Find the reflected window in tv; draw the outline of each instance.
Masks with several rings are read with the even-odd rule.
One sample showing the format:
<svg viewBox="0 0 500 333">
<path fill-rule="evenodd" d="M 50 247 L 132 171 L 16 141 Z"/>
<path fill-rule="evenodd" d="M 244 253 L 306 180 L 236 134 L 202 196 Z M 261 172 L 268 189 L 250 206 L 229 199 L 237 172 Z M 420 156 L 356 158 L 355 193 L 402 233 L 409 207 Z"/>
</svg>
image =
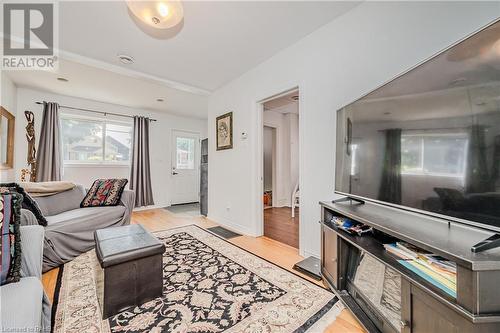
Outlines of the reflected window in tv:
<svg viewBox="0 0 500 333">
<path fill-rule="evenodd" d="M 466 132 L 448 133 L 431 132 L 427 133 L 422 132 L 403 134 L 401 140 L 401 173 L 408 175 L 420 175 L 456 177 L 465 180 L 466 157 L 467 153 L 468 136 Z"/>
</svg>

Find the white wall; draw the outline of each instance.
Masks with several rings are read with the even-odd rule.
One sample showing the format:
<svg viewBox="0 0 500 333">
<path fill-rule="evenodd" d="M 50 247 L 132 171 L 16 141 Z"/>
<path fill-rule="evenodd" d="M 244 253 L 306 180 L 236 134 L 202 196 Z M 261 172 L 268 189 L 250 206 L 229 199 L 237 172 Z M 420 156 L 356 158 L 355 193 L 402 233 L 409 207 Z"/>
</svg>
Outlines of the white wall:
<svg viewBox="0 0 500 333">
<path fill-rule="evenodd" d="M 495 19 L 500 12 L 500 2 L 365 2 L 328 24 L 216 91 L 209 99 L 209 133 L 214 133 L 215 117 L 229 111 L 234 111 L 234 149 L 216 152 L 213 140 L 209 143 L 209 217 L 249 235 L 260 235 L 262 231 L 261 191 L 260 181 L 262 167 L 259 159 L 262 129 L 259 125 L 258 101 L 295 87 L 300 88 L 300 180 L 301 184 L 300 237 L 301 254 L 318 256 L 320 248 L 319 209 L 318 201 L 331 199 L 334 195 L 335 111 L 369 91 Z M 241 139 L 241 132 L 249 133 L 246 140 Z"/>
<path fill-rule="evenodd" d="M 264 191 L 273 191 L 273 161 L 274 139 L 274 133 L 275 129 L 271 127 L 265 126 L 264 129 L 263 145 L 264 165 L 263 164 L 264 172 L 263 170 Z"/>
<path fill-rule="evenodd" d="M 287 205 L 287 200 L 289 188 L 288 180 L 289 178 L 289 168 L 286 167 L 289 165 L 289 148 L 287 144 L 289 132 L 288 127 L 285 121 L 284 115 L 278 112 L 270 111 L 265 111 L 263 125 L 274 128 L 276 136 L 275 137 L 275 156 L 274 173 L 275 177 L 274 182 L 275 188 L 273 188 L 273 207 L 281 207 Z"/>
<path fill-rule="evenodd" d="M 299 114 L 287 114 L 286 117 L 288 123 L 289 131 L 290 162 L 290 193 L 289 197 L 291 202 L 291 196 L 293 192 L 295 187 L 299 180 L 299 163 L 300 159 L 299 142 Z"/>
<path fill-rule="evenodd" d="M 67 96 L 53 94 L 25 88 L 18 88 L 17 95 L 17 118 L 21 121 L 16 121 L 16 150 L 15 154 L 16 172 L 16 178 L 19 179 L 21 169 L 27 167 L 26 161 L 27 147 L 24 129 L 26 122 L 23 114 L 25 110 L 32 110 L 35 115 L 35 126 L 37 141 L 40 134 L 42 111 L 42 106 L 34 103 L 38 101 L 55 101 L 62 105 L 91 109 L 108 112 L 132 115 L 142 115 L 154 118 L 159 121 L 151 123 L 150 132 L 150 152 L 153 194 L 156 207 L 164 207 L 170 205 L 170 196 L 172 192 L 171 165 L 171 133 L 173 129 L 181 129 L 200 133 L 200 138 L 205 138 L 207 134 L 207 121 L 199 119 L 175 116 L 164 113 L 159 113 L 136 109 L 118 105 L 105 103 Z M 89 187 L 96 178 L 120 177 L 129 178 L 129 167 L 91 166 L 64 167 L 64 178 Z M 88 116 L 86 112 L 71 111 L 71 112 Z M 70 112 L 65 109 L 60 110 L 64 112 Z M 119 117 L 122 121 L 127 118 Z"/>
<path fill-rule="evenodd" d="M 4 72 L 0 71 L 0 105 L 15 116 L 16 116 L 17 103 L 16 102 L 17 87 Z M 13 181 L 15 177 L 15 171 L 16 165 L 14 160 L 14 168 L 5 170 L 0 170 L 0 181 L 5 182 Z M 16 117 L 16 123 L 21 120 Z M 15 151 L 17 146 L 14 146 Z"/>
</svg>

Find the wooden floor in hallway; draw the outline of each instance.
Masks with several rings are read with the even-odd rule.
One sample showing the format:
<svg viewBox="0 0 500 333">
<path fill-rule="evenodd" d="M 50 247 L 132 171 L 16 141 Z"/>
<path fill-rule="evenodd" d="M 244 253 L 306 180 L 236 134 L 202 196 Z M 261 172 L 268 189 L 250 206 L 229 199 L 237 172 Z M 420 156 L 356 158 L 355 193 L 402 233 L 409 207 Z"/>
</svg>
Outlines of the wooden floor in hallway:
<svg viewBox="0 0 500 333">
<path fill-rule="evenodd" d="M 292 269 L 293 265 L 304 258 L 298 254 L 298 249 L 276 241 L 265 236 L 261 237 L 240 236 L 228 240 L 228 241 L 277 265 L 295 273 L 316 284 L 325 287 L 322 282 L 312 279 Z M 144 225 L 149 231 L 159 231 L 192 224 L 205 228 L 219 225 L 214 222 L 204 217 L 192 217 L 175 214 L 164 209 L 152 209 L 133 213 L 131 223 L 136 223 Z M 358 333 L 365 332 L 349 310 L 344 309 L 336 319 L 323 333 Z M 50 300 L 53 300 L 59 269 L 56 268 L 43 274 L 42 279 L 45 290 Z"/>
<path fill-rule="evenodd" d="M 293 219 L 292 216 L 291 207 L 274 207 L 264 209 L 264 236 L 288 245 L 298 249 L 299 247 L 299 208 L 295 208 L 295 216 Z"/>
</svg>

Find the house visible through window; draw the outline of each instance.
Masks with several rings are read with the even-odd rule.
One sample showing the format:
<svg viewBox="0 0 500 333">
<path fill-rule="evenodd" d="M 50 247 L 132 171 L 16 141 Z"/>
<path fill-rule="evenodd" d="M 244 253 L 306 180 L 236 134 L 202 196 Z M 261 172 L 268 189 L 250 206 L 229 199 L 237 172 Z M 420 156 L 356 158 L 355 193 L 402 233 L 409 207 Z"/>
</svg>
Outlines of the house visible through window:
<svg viewBox="0 0 500 333">
<path fill-rule="evenodd" d="M 402 174 L 417 174 L 436 175 L 458 177 L 464 177 L 468 141 L 467 134 L 463 133 L 437 134 L 403 134 L 401 140 L 401 170 Z"/>
<path fill-rule="evenodd" d="M 83 118 L 71 115 L 64 115 L 61 120 L 62 131 L 63 157 L 65 163 L 85 163 L 108 164 L 129 164 L 130 159 L 132 135 L 132 125 L 127 123 L 97 119 L 96 120 Z"/>
<path fill-rule="evenodd" d="M 183 170 L 195 170 L 195 164 L 194 162 L 195 158 L 195 139 L 187 137 L 176 137 L 176 152 L 177 158 L 176 165 L 176 169 Z"/>
</svg>

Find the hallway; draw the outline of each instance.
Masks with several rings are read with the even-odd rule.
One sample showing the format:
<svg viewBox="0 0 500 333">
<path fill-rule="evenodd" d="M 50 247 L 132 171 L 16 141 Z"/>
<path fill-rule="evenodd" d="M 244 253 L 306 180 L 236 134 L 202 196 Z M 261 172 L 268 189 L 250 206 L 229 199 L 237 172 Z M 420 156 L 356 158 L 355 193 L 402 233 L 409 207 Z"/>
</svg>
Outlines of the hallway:
<svg viewBox="0 0 500 333">
<path fill-rule="evenodd" d="M 264 210 L 264 236 L 288 245 L 298 249 L 299 247 L 299 208 L 295 208 L 295 218 L 291 218 L 291 208 L 287 207 L 282 207 L 278 208 L 274 207 L 275 208 L 269 208 Z"/>
</svg>

